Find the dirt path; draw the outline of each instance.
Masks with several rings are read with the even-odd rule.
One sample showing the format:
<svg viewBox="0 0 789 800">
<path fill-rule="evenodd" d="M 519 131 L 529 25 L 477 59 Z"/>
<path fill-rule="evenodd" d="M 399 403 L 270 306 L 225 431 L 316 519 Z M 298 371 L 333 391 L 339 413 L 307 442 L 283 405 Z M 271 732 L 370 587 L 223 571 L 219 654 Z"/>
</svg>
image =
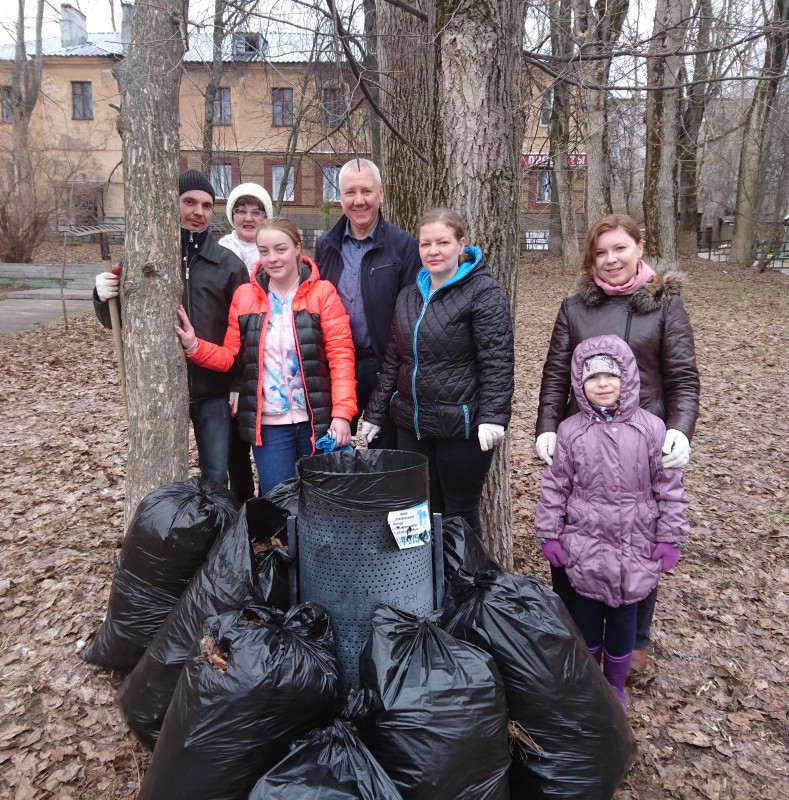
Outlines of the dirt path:
<svg viewBox="0 0 789 800">
<path fill-rule="evenodd" d="M 787 704 L 789 673 L 787 614 L 789 599 L 789 424 L 787 418 L 789 359 L 789 279 L 775 274 L 758 276 L 703 262 L 692 262 L 686 300 L 696 334 L 702 381 L 702 413 L 686 483 L 691 501 L 692 539 L 676 571 L 662 583 L 650 670 L 630 689 L 630 718 L 640 744 L 640 756 L 617 795 L 618 800 L 665 798 L 751 799 L 789 797 Z M 121 539 L 125 430 L 108 336 L 88 314 L 73 321 L 67 334 L 59 321 L 29 332 L 0 336 L 3 390 L 0 399 L 0 543 L 4 555 L 0 580 L 0 799 L 129 800 L 135 796 L 148 757 L 126 732 L 113 700 L 120 678 L 84 664 L 77 656 L 77 645 L 95 630 L 105 609 L 113 565 Z M 533 455 L 533 425 L 540 371 L 557 308 L 574 281 L 550 260 L 541 259 L 524 268 L 520 288 L 517 401 L 512 429 L 517 568 L 547 581 L 548 571 L 533 540 L 532 518 L 541 466 Z"/>
</svg>

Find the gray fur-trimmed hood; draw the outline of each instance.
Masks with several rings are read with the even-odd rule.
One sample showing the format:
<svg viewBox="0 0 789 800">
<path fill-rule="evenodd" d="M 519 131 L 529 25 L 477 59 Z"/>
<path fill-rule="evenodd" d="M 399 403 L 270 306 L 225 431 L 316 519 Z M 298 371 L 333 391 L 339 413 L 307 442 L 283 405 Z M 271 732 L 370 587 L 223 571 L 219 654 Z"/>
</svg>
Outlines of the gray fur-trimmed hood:
<svg viewBox="0 0 789 800">
<path fill-rule="evenodd" d="M 671 268 L 664 271 L 656 271 L 655 277 L 630 297 L 630 305 L 636 313 L 646 313 L 659 309 L 666 300 L 679 295 L 686 280 L 686 274 L 676 269 Z M 590 306 L 597 306 L 604 302 L 608 296 L 595 282 L 592 275 L 585 273 L 580 275 L 576 284 L 575 290 L 586 304 Z"/>
</svg>

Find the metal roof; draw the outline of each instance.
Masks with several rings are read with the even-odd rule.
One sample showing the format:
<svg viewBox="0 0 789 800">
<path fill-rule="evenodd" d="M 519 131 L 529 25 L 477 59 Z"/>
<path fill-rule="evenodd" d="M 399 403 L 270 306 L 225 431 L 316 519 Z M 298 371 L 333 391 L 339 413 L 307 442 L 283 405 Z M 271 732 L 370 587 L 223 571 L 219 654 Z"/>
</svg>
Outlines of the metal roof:
<svg viewBox="0 0 789 800">
<path fill-rule="evenodd" d="M 63 48 L 60 37 L 50 37 L 42 40 L 42 53 L 44 57 L 123 57 L 123 48 L 118 31 L 107 33 L 87 33 L 85 43 Z M 249 52 L 234 52 L 235 36 L 228 36 L 223 45 L 223 63 L 252 62 L 302 63 L 308 60 L 305 55 L 310 49 L 300 50 L 298 44 L 279 37 L 276 46 L 264 36 L 265 46 L 263 52 L 253 49 Z M 212 38 L 210 33 L 199 31 L 191 31 L 189 35 L 190 50 L 183 56 L 186 63 L 206 63 L 212 60 Z M 0 44 L 0 61 L 13 61 L 15 57 L 15 44 Z M 33 42 L 27 42 L 28 57 L 32 57 L 35 47 Z"/>
</svg>

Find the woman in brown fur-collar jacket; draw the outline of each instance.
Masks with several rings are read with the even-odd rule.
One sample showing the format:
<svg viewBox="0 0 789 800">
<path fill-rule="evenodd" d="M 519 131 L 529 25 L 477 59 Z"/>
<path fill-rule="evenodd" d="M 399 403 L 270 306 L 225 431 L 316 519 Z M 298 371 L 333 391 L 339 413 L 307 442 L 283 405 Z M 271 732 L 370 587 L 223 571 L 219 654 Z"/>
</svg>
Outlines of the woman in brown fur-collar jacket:
<svg viewBox="0 0 789 800">
<path fill-rule="evenodd" d="M 655 273 L 642 259 L 643 244 L 638 226 L 630 216 L 619 214 L 601 218 L 589 229 L 584 246 L 584 266 L 574 294 L 563 301 L 557 317 L 543 371 L 536 428 L 538 456 L 551 464 L 558 423 L 578 410 L 571 387 L 570 363 L 575 347 L 585 339 L 614 333 L 628 343 L 636 358 L 641 381 L 640 406 L 664 420 L 667 430 L 663 451 L 665 467 L 683 467 L 689 459 L 690 445 L 699 411 L 699 377 L 696 365 L 692 328 L 680 296 L 684 275 L 675 269 Z M 644 667 L 656 592 L 640 603 L 637 641 L 630 667 L 637 670 Z M 554 588 L 561 595 L 567 581 L 563 569 L 551 568 Z"/>
</svg>

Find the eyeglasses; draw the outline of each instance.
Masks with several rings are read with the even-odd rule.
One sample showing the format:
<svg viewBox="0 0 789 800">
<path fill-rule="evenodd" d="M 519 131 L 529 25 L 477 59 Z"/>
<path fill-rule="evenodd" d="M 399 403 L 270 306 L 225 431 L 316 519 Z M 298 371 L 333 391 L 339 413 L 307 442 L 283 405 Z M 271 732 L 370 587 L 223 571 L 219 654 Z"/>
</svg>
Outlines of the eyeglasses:
<svg viewBox="0 0 789 800">
<path fill-rule="evenodd" d="M 250 209 L 244 208 L 234 207 L 232 213 L 236 216 L 245 216 L 250 215 L 256 219 L 261 219 L 265 217 L 265 212 L 260 209 Z"/>
</svg>

